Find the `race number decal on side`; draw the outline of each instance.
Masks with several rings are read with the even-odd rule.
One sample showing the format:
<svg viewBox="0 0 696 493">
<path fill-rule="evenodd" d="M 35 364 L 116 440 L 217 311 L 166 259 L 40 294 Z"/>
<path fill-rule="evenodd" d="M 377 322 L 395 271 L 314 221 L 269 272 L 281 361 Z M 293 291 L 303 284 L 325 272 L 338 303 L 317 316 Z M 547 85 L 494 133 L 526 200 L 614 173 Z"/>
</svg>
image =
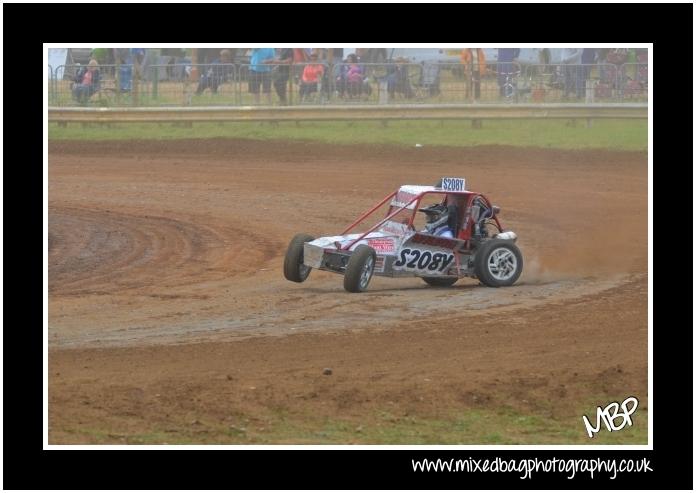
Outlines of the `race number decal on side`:
<svg viewBox="0 0 696 493">
<path fill-rule="evenodd" d="M 454 254 L 450 254 L 442 252 L 408 248 L 399 251 L 398 258 L 393 265 L 394 270 L 401 270 L 430 273 L 442 273 L 447 269 L 454 259 Z"/>
<path fill-rule="evenodd" d="M 444 177 L 442 180 L 442 189 L 449 191 L 456 191 L 458 192 L 465 191 L 465 178 L 448 178 Z"/>
</svg>

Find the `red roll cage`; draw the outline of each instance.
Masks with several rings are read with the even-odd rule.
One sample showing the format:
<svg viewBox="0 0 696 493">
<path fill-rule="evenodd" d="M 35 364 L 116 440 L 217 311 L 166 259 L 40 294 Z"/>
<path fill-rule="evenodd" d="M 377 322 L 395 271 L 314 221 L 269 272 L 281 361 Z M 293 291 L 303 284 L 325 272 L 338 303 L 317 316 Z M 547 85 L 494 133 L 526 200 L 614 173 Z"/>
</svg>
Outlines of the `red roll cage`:
<svg viewBox="0 0 696 493">
<path fill-rule="evenodd" d="M 486 205 L 492 209 L 492 203 L 482 194 L 469 191 L 454 192 L 434 188 L 429 190 L 425 190 L 408 197 L 408 201 L 398 205 L 391 205 L 385 217 L 354 240 L 339 249 L 348 250 L 356 243 L 404 210 L 413 209 L 408 223 L 404 223 L 409 228 L 413 228 L 413 222 L 422 200 L 425 196 L 430 194 L 443 196 L 439 203 L 449 205 L 457 205 L 459 216 L 455 238 L 462 240 L 469 240 L 472 236 L 473 222 L 471 218 L 471 210 L 473 201 L 478 197 L 485 201 Z M 390 200 L 396 197 L 401 189 L 400 189 L 387 196 L 376 205 L 364 213 L 340 234 L 345 235 Z M 500 231 L 504 231 L 494 210 L 492 218 Z M 410 204 L 415 204 L 411 209 Z"/>
</svg>

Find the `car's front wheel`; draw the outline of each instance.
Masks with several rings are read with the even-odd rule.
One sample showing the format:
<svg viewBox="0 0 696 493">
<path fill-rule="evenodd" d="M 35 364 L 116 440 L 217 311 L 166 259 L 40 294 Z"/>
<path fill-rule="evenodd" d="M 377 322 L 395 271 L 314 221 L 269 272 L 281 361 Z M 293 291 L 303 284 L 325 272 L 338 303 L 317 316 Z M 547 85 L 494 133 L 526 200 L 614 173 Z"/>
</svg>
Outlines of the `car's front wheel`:
<svg viewBox="0 0 696 493">
<path fill-rule="evenodd" d="M 523 260 L 521 252 L 514 242 L 508 240 L 492 239 L 482 244 L 475 255 L 474 267 L 477 278 L 485 285 L 491 287 L 496 287 L 509 286 L 515 283 L 521 275 L 523 266 Z"/>
<path fill-rule="evenodd" d="M 290 243 L 286 252 L 284 264 L 284 274 L 286 279 L 291 281 L 300 283 L 305 281 L 311 271 L 311 268 L 303 264 L 304 243 L 313 241 L 315 239 L 310 235 L 301 233 L 294 236 Z"/>
<path fill-rule="evenodd" d="M 373 248 L 366 245 L 360 245 L 355 250 L 351 256 L 345 270 L 344 277 L 344 287 L 347 292 L 362 292 L 366 290 L 373 274 L 376 260 L 376 254 Z"/>
</svg>

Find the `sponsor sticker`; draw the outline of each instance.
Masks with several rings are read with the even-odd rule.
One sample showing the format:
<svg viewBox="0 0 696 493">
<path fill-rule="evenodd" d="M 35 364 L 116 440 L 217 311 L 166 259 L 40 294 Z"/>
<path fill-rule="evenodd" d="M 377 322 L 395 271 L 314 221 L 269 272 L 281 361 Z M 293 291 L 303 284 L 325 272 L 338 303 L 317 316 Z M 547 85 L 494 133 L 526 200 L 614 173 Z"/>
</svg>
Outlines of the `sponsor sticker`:
<svg viewBox="0 0 696 493">
<path fill-rule="evenodd" d="M 368 246 L 374 249 L 376 253 L 393 253 L 395 249 L 394 238 L 374 238 L 372 239 L 368 239 Z"/>
</svg>

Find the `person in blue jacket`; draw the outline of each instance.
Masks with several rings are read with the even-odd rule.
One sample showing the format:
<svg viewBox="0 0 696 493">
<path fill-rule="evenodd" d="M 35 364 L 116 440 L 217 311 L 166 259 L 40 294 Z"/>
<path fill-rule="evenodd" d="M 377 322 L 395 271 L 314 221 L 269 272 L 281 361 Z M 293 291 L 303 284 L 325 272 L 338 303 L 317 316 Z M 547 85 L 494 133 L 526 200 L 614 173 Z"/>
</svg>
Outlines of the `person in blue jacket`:
<svg viewBox="0 0 696 493">
<path fill-rule="evenodd" d="M 251 55 L 249 71 L 248 86 L 249 93 L 253 95 L 255 104 L 260 105 L 260 90 L 264 93 L 267 100 L 267 104 L 271 105 L 271 92 L 272 74 L 273 66 L 269 64 L 275 57 L 275 50 L 272 48 L 255 48 L 251 50 Z"/>
<path fill-rule="evenodd" d="M 119 76 L 120 82 L 120 92 L 130 92 L 132 89 L 133 70 L 135 64 L 137 67 L 137 73 L 139 74 L 140 70 L 139 68 L 144 60 L 146 52 L 144 48 L 133 48 L 129 49 L 114 49 L 115 54 L 118 58 L 120 62 L 120 72 Z"/>
</svg>

